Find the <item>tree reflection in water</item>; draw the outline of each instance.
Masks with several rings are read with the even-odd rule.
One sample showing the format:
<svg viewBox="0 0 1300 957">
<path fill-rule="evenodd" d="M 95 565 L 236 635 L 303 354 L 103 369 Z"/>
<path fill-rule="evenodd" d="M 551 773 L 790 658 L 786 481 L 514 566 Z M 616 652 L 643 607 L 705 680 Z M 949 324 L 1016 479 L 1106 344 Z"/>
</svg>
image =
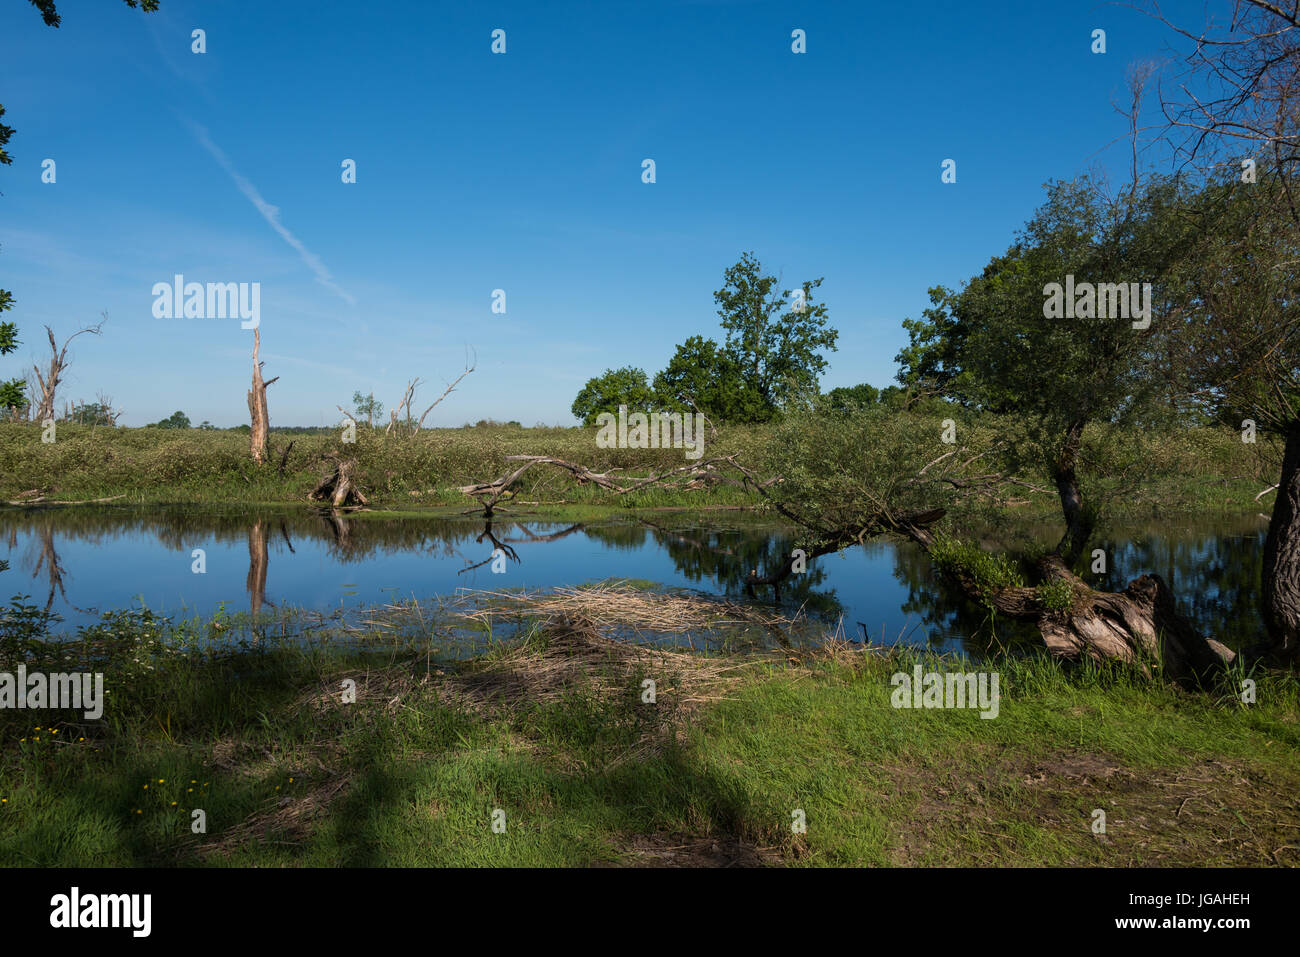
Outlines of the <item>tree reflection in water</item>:
<svg viewBox="0 0 1300 957">
<path fill-rule="evenodd" d="M 61 601 L 76 612 L 77 579 L 130 578 L 112 551 L 125 540 L 137 549 L 185 552 L 215 542 L 247 547 L 246 589 L 252 614 L 277 606 L 269 598 L 272 550 L 277 551 L 276 568 L 291 569 L 295 562 L 392 567 L 419 581 L 400 581 L 400 588 L 424 598 L 457 589 L 456 579 L 489 563 L 497 552 L 509 562 L 558 585 L 616 577 L 626 553 L 662 556 L 655 568 L 671 568 L 678 580 L 737 601 L 759 600 L 828 631 L 843 623 L 846 638 L 891 642 L 902 638 L 943 648 L 959 644 L 974 653 L 1036 639 L 972 605 L 935 575 L 924 553 L 907 543 L 875 542 L 861 549 L 870 562 L 861 564 L 829 556 L 809 562 L 807 570 L 786 580 L 780 594 L 748 595 L 745 576 L 778 567 L 797 543 L 791 531 L 738 519 L 730 522 L 681 515 L 567 524 L 521 518 L 510 521 L 354 513 L 329 509 L 132 509 L 131 508 L 15 509 L 0 512 L 0 527 L 12 567 L 0 580 L 28 576 L 41 580 L 47 609 Z M 1097 588 L 1119 589 L 1143 570 L 1158 570 L 1170 584 L 1183 608 L 1203 630 L 1236 648 L 1254 639 L 1262 630 L 1256 598 L 1262 559 L 1263 522 L 1249 516 L 1183 522 L 1175 527 L 1152 525 L 1120 530 L 1098 545 L 1106 551 L 1108 571 L 1088 578 Z M 902 585 L 893 634 L 883 634 L 856 616 Z M 410 563 L 388 561 L 399 556 L 429 558 L 413 576 Z M 275 592 L 283 605 L 298 603 L 293 586 Z M 987 545 L 1013 533 L 993 528 L 981 536 Z M 75 543 L 73 576 L 60 553 Z M 544 562 L 523 550 L 543 547 Z M 1018 538 L 1033 537 L 1033 529 L 1016 529 Z M 135 595 L 148 583 L 130 580 Z M 15 579 L 8 594 L 20 591 Z M 458 560 L 449 567 L 436 560 Z"/>
</svg>

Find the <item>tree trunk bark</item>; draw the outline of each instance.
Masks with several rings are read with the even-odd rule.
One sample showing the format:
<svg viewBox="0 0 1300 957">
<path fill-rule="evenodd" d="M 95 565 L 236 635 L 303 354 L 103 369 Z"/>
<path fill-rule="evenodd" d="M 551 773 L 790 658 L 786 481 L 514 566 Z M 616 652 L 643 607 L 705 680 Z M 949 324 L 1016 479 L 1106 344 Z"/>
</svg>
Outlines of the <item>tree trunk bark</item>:
<svg viewBox="0 0 1300 957">
<path fill-rule="evenodd" d="M 1039 612 L 1036 624 L 1047 648 L 1055 656 L 1072 659 L 1088 656 L 1096 660 L 1113 659 L 1146 669 L 1146 665 L 1159 661 L 1166 676 L 1180 683 L 1209 682 L 1236 658 L 1234 653 L 1220 642 L 1204 636 L 1176 609 L 1173 593 L 1159 575 L 1145 574 L 1129 583 L 1123 592 L 1100 592 L 1092 590 L 1053 555 L 1039 565 L 1046 580 L 1066 580 L 1075 590 L 1076 602 L 1068 613 Z"/>
<path fill-rule="evenodd" d="M 266 460 L 269 429 L 269 415 L 266 396 L 266 388 L 277 379 L 264 383 L 261 370 L 262 364 L 259 360 L 260 342 L 260 330 L 255 329 L 255 337 L 253 355 L 252 387 L 247 396 L 251 424 L 250 441 L 251 454 L 256 464 L 261 465 Z"/>
<path fill-rule="evenodd" d="M 1085 508 L 1081 489 L 1078 482 L 1076 470 L 1082 439 L 1084 423 L 1080 421 L 1072 424 L 1067 432 L 1064 446 L 1054 471 L 1053 477 L 1058 493 L 1066 526 L 1066 532 L 1057 547 L 1057 553 L 1063 557 L 1068 566 L 1073 566 L 1080 556 L 1092 532 L 1092 522 Z"/>
<path fill-rule="evenodd" d="M 1264 548 L 1262 578 L 1262 607 L 1271 654 L 1282 661 L 1300 661 L 1300 421 L 1293 421 L 1286 434 L 1282 471 Z"/>
<path fill-rule="evenodd" d="M 1049 554 L 1038 562 L 1038 574 L 1044 583 L 1066 581 L 1074 594 L 1070 609 L 1058 611 L 1046 606 L 1037 587 L 1007 587 L 985 595 L 971 575 L 959 568 L 945 568 L 945 575 L 974 601 L 991 604 L 996 611 L 1011 618 L 1034 623 L 1051 654 L 1067 659 L 1119 660 L 1150 672 L 1149 664 L 1159 661 L 1165 677 L 1186 685 L 1212 682 L 1237 655 L 1217 640 L 1205 637 L 1176 608 L 1172 591 L 1158 575 L 1148 573 L 1130 582 L 1123 592 L 1096 592 L 1071 571 L 1063 555 Z M 928 528 L 902 524 L 889 528 L 914 540 L 929 552 L 934 539 Z"/>
<path fill-rule="evenodd" d="M 368 505 L 368 499 L 356 484 L 352 472 L 356 464 L 352 459 L 336 458 L 333 468 L 324 476 L 309 495 L 310 500 L 327 503 L 333 508 Z"/>
</svg>

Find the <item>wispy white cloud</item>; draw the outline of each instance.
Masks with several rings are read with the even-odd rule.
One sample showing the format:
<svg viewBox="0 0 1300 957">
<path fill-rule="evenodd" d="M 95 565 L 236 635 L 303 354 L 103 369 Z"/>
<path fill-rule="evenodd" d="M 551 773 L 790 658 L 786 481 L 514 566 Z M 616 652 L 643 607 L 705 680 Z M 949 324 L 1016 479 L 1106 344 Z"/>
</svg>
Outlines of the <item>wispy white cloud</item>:
<svg viewBox="0 0 1300 957">
<path fill-rule="evenodd" d="M 255 207 L 270 226 L 297 252 L 304 263 L 315 273 L 317 281 L 351 305 L 355 305 L 356 299 L 337 284 L 319 256 L 308 250 L 302 242 L 281 223 L 279 208 L 267 202 L 253 184 L 237 171 L 225 153 L 213 142 L 205 128 L 189 120 L 185 120 L 197 142 L 212 156 L 231 178 L 238 188 Z"/>
</svg>

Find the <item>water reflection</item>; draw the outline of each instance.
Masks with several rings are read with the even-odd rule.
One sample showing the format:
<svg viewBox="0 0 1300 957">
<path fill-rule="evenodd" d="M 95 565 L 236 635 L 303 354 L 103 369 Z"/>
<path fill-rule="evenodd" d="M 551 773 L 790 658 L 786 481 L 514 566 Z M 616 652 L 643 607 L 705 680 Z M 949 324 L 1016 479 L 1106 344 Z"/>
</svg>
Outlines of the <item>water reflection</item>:
<svg viewBox="0 0 1300 957">
<path fill-rule="evenodd" d="M 290 605 L 323 611 L 385 603 L 395 597 L 425 599 L 462 588 L 554 587 L 613 577 L 647 580 L 748 601 L 746 575 L 771 572 L 797 544 L 789 530 L 756 524 L 752 520 L 687 517 L 569 523 L 547 521 L 379 516 L 322 509 L 162 509 L 87 508 L 62 510 L 16 509 L 0 512 L 0 529 L 11 569 L 0 574 L 0 595 L 29 594 L 71 625 L 92 622 L 99 612 L 143 602 L 155 611 L 204 615 L 245 604 L 253 615 Z M 830 629 L 840 625 L 849 639 L 908 643 L 979 652 L 1035 636 L 972 605 L 937 578 L 923 551 L 907 543 L 878 540 L 837 556 L 824 556 L 784 582 L 778 604 L 788 614 L 799 614 Z M 1127 528 L 1095 544 L 1107 553 L 1107 570 L 1088 579 L 1098 588 L 1115 589 L 1145 571 L 1158 572 L 1172 586 L 1182 609 L 1206 632 L 1237 648 L 1256 639 L 1262 628 L 1256 604 L 1265 522 L 1250 516 Z M 1052 537 L 1054 528 L 974 531 L 989 547 Z M 203 549 L 203 574 L 194 571 L 196 549 Z M 771 592 L 754 599 L 772 603 Z"/>
</svg>

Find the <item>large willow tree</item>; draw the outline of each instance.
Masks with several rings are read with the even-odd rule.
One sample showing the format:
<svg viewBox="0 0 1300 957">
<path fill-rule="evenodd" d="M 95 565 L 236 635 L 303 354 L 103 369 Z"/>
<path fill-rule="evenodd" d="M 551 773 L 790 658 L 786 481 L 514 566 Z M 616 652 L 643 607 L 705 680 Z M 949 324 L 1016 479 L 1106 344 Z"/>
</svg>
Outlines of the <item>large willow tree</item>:
<svg viewBox="0 0 1300 957">
<path fill-rule="evenodd" d="M 1297 297 L 1300 292 L 1300 0 L 1231 0 L 1200 29 L 1166 18 L 1155 3 L 1151 11 L 1188 44 L 1180 75 L 1162 84 L 1162 105 L 1180 168 L 1198 170 L 1226 200 L 1193 265 L 1186 302 L 1197 311 L 1195 334 L 1188 342 L 1205 390 L 1229 412 L 1283 438 L 1284 448 L 1277 491 L 1265 547 L 1262 598 L 1272 654 L 1284 660 L 1300 662 L 1300 336 Z"/>
<path fill-rule="evenodd" d="M 1037 474 L 1056 488 L 1065 525 L 1057 552 L 1069 566 L 1077 562 L 1092 534 L 1096 516 L 1080 477 L 1085 428 L 1114 431 L 1154 424 L 1171 413 L 1170 386 L 1183 372 L 1169 358 L 1181 321 L 1167 284 L 1195 237 L 1195 224 L 1181 212 L 1187 192 L 1177 179 L 1155 181 L 1140 190 L 1111 198 L 1095 178 L 1049 184 L 1047 200 L 1026 225 L 1012 246 L 956 292 L 942 287 L 931 291 L 932 306 L 920 320 L 904 320 L 911 342 L 899 355 L 900 381 L 914 389 L 943 395 L 963 406 L 1002 416 L 1016 469 Z M 1070 304 L 1072 316 L 1045 316 L 1049 287 L 1082 288 L 1094 287 L 1092 309 L 1083 308 L 1083 296 Z M 1106 318 L 1096 288 L 1113 284 L 1139 293 L 1140 303 L 1105 302 Z"/>
</svg>

